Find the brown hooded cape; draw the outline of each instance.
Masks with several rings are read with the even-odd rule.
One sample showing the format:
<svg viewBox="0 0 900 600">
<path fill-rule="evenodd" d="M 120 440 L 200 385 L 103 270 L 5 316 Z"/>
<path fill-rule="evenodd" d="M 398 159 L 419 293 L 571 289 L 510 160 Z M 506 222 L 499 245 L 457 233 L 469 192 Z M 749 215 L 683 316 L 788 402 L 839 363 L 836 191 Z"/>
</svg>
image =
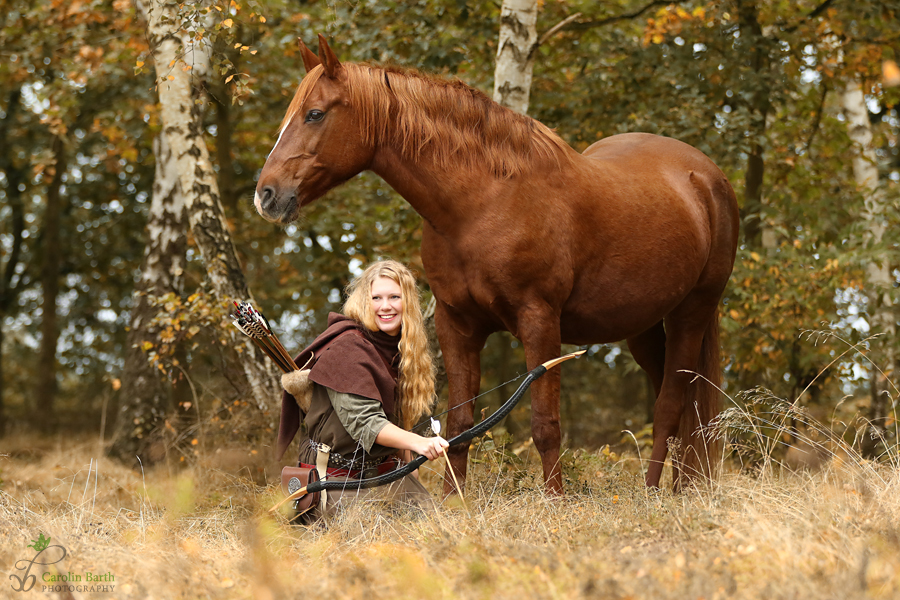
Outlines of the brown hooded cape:
<svg viewBox="0 0 900 600">
<path fill-rule="evenodd" d="M 330 313 L 328 317 L 328 328 L 294 359 L 298 367 L 303 367 L 314 353 L 315 358 L 309 375 L 309 380 L 338 392 L 357 395 L 379 401 L 389 418 L 393 413 L 399 361 L 399 346 L 400 336 L 391 336 L 381 331 L 371 332 L 358 322 L 339 313 Z M 276 449 L 276 459 L 281 459 L 299 429 L 302 417 L 300 409 L 294 397 L 285 391 L 282 396 L 281 414 Z"/>
</svg>

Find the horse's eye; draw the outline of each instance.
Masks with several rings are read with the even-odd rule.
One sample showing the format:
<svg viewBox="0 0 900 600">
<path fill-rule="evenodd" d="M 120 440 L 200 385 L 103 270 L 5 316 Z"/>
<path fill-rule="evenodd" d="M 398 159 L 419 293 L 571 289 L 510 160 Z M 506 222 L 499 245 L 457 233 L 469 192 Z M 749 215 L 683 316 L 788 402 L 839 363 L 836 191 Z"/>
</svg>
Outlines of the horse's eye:
<svg viewBox="0 0 900 600">
<path fill-rule="evenodd" d="M 321 121 L 324 117 L 325 113 L 321 110 L 313 109 L 308 112 L 304 121 L 308 123 L 311 122 L 317 122 Z"/>
</svg>

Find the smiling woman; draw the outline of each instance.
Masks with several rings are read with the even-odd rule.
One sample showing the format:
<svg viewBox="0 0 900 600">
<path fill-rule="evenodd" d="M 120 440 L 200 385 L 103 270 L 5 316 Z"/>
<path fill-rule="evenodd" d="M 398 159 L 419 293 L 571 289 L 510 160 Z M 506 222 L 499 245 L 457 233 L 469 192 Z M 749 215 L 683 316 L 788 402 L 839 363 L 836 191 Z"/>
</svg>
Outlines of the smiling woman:
<svg viewBox="0 0 900 600">
<path fill-rule="evenodd" d="M 385 488 L 361 490 L 354 481 L 391 471 L 412 458 L 411 451 L 434 460 L 448 444 L 442 437 L 425 438 L 409 431 L 430 409 L 434 394 L 434 376 L 431 356 L 428 351 L 419 296 L 414 275 L 408 268 L 394 261 L 381 261 L 371 265 L 347 287 L 348 298 L 341 314 L 331 314 L 325 331 L 294 360 L 303 370 L 286 374 L 282 381 L 284 390 L 277 449 L 279 460 L 303 424 L 298 467 L 317 470 L 320 479 L 347 482 L 343 489 L 326 493 L 301 519 L 306 523 L 334 513 L 350 501 L 373 493 L 399 502 L 426 507 L 433 505 L 431 497 L 415 478 L 406 477 Z"/>
</svg>

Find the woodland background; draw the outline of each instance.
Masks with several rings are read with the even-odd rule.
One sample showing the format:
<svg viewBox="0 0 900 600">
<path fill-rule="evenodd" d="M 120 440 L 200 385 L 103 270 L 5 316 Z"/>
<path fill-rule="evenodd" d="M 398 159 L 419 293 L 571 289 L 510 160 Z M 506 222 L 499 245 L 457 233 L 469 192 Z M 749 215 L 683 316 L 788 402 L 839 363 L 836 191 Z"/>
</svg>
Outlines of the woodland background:
<svg viewBox="0 0 900 600">
<path fill-rule="evenodd" d="M 269 452 L 279 399 L 248 384 L 246 345 L 232 334 L 227 304 L 203 239 L 214 228 L 187 203 L 161 132 L 158 86 L 188 76 L 200 138 L 214 168 L 222 248 L 234 247 L 236 261 L 224 276 L 236 290 L 248 290 L 290 350 L 299 350 L 322 329 L 327 312 L 339 309 L 343 288 L 358 266 L 380 257 L 396 258 L 420 270 L 420 217 L 379 178 L 365 173 L 313 204 L 301 220 L 283 229 L 263 221 L 251 205 L 256 178 L 277 136 L 277 128 L 303 73 L 296 38 L 316 49 L 316 34 L 325 33 L 341 60 L 400 64 L 459 79 L 491 94 L 497 52 L 500 5 L 482 0 L 377 1 L 223 0 L 192 3 L 163 2 L 174 14 L 176 59 L 157 73 L 145 16 L 131 0 L 1 0 L 0 16 L 0 435 L 27 432 L 62 438 L 79 433 L 97 435 L 127 466 L 163 461 L 190 463 L 202 448 L 238 442 Z M 601 137 L 638 130 L 678 138 L 706 152 L 728 175 L 742 206 L 741 244 L 721 310 L 728 405 L 763 414 L 776 402 L 794 402 L 875 458 L 897 445 L 896 389 L 889 383 L 897 364 L 898 231 L 900 2 L 867 0 L 539 1 L 537 46 L 528 114 L 548 125 L 580 151 Z M 652 412 L 652 389 L 622 343 L 590 347 L 590 360 L 565 365 L 562 398 L 563 431 L 568 448 L 592 448 L 621 443 L 626 428 L 644 445 Z M 525 370 L 522 348 L 509 334 L 492 336 L 482 354 L 484 391 L 500 386 L 477 404 L 490 410 L 513 391 L 504 383 Z M 504 424 L 510 440 L 524 444 L 530 436 L 527 401 Z M 802 433 L 801 419 L 791 417 L 782 442 Z"/>
</svg>

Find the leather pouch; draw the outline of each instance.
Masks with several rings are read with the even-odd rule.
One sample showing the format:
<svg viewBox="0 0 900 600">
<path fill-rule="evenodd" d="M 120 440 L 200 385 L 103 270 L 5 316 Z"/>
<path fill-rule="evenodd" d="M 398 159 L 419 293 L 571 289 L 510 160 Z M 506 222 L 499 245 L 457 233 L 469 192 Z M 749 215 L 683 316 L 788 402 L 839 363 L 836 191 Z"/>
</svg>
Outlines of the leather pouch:
<svg viewBox="0 0 900 600">
<path fill-rule="evenodd" d="M 288 495 L 319 480 L 319 476 L 315 467 L 284 467 L 282 470 L 281 479 L 283 492 Z M 294 508 L 301 514 L 309 510 L 314 507 L 318 506 L 320 498 L 320 491 L 312 494 L 307 494 L 299 498 L 294 504 Z"/>
</svg>

